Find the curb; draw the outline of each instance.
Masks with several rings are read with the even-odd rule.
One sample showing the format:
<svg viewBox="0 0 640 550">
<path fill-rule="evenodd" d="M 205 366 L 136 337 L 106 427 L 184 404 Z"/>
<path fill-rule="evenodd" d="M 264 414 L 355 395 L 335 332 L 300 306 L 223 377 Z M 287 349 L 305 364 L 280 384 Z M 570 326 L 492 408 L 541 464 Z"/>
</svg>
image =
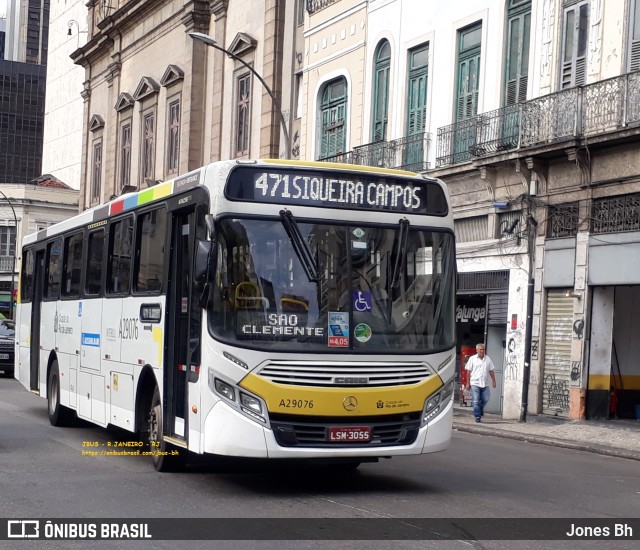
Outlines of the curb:
<svg viewBox="0 0 640 550">
<path fill-rule="evenodd" d="M 462 423 L 458 423 L 454 420 L 453 425 L 453 429 L 457 431 L 470 433 L 480 435 L 486 435 L 510 439 L 542 445 L 558 447 L 587 452 L 614 457 L 640 461 L 640 452 L 625 449 L 613 448 L 604 446 L 568 441 L 556 438 L 521 433 L 479 426 L 473 426 Z"/>
</svg>

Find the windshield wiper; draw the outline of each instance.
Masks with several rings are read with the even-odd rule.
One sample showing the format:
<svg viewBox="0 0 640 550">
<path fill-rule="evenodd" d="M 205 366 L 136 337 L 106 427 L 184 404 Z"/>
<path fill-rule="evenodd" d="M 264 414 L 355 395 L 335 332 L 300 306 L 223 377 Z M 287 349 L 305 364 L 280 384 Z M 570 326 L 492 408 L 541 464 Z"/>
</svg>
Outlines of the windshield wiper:
<svg viewBox="0 0 640 550">
<path fill-rule="evenodd" d="M 410 222 L 405 217 L 399 221 L 400 227 L 398 241 L 398 246 L 396 251 L 396 255 L 393 272 L 391 280 L 390 288 L 395 289 L 399 287 L 404 262 L 407 252 L 407 246 Z"/>
<path fill-rule="evenodd" d="M 280 213 L 281 220 L 286 232 L 290 239 L 294 249 L 310 282 L 317 282 L 319 278 L 317 263 L 306 241 L 301 233 L 297 223 L 289 210 L 283 209 Z"/>
</svg>

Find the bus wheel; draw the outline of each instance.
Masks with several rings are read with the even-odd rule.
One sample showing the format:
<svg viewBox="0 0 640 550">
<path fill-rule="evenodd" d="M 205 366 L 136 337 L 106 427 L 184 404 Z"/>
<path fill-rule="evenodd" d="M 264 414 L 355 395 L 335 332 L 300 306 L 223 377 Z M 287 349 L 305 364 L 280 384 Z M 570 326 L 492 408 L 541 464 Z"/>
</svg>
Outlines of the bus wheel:
<svg viewBox="0 0 640 550">
<path fill-rule="evenodd" d="M 186 458 L 187 450 L 178 448 L 166 442 L 163 437 L 162 432 L 163 428 L 161 399 L 158 388 L 156 386 L 154 393 L 150 409 L 149 418 L 149 450 L 151 454 L 154 468 L 160 472 L 178 471 L 183 468 L 186 462 Z"/>
<path fill-rule="evenodd" d="M 47 396 L 48 404 L 48 412 L 50 423 L 54 426 L 68 426 L 72 424 L 74 419 L 74 412 L 60 404 L 60 380 L 58 363 L 56 359 L 52 364 L 49 375 Z"/>
</svg>

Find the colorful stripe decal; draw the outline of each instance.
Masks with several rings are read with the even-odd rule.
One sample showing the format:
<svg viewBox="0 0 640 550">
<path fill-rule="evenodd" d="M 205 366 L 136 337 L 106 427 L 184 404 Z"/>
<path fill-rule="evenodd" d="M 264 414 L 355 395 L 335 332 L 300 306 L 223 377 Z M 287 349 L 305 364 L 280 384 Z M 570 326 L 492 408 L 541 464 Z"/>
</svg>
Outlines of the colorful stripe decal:
<svg viewBox="0 0 640 550">
<path fill-rule="evenodd" d="M 112 202 L 108 207 L 108 212 L 104 212 L 101 208 L 99 215 L 94 216 L 94 219 L 107 217 L 127 211 L 171 195 L 174 191 L 174 180 L 170 180 L 166 182 L 139 192 L 134 195 Z"/>
<path fill-rule="evenodd" d="M 97 222 L 104 220 L 112 216 L 138 207 L 197 186 L 202 184 L 204 178 L 205 170 L 202 168 L 175 179 L 167 181 L 125 197 L 117 199 L 103 207 L 98 208 L 94 211 L 92 221 Z"/>
</svg>

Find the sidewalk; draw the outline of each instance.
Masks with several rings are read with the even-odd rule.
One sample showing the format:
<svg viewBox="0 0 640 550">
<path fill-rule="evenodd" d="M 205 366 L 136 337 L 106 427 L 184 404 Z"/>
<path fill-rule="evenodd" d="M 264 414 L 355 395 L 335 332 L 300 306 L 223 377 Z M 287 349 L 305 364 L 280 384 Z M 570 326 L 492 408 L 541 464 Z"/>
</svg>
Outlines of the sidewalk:
<svg viewBox="0 0 640 550">
<path fill-rule="evenodd" d="M 567 420 L 541 415 L 527 415 L 527 421 L 523 423 L 516 420 L 506 420 L 495 414 L 485 414 L 481 423 L 476 423 L 471 408 L 455 405 L 454 410 L 453 428 L 458 431 L 509 438 L 533 443 L 567 448 L 640 461 L 640 420 L 604 420 L 600 421 L 582 420 Z"/>
</svg>

